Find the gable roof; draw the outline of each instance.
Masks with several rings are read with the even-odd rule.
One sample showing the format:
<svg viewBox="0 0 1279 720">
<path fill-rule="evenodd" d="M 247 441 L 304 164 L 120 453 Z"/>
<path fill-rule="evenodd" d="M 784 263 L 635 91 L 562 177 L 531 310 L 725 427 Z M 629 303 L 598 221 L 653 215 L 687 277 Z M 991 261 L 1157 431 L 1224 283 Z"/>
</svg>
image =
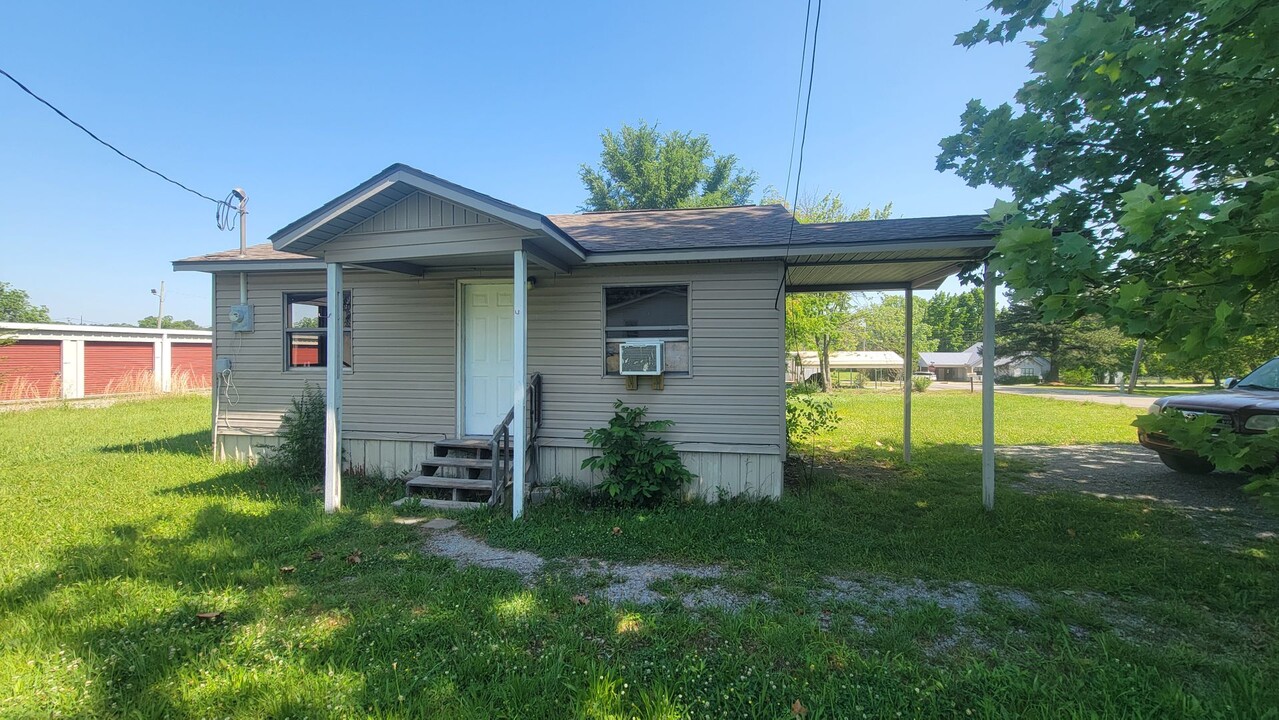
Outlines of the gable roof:
<svg viewBox="0 0 1279 720">
<path fill-rule="evenodd" d="M 516 227 L 560 240 L 583 256 L 580 246 L 540 214 L 451 182 L 401 163 L 396 163 L 275 232 L 269 238 L 277 250 L 292 248 L 306 250 L 336 237 L 414 192 L 424 191 L 450 201 L 466 205 Z"/>
</svg>

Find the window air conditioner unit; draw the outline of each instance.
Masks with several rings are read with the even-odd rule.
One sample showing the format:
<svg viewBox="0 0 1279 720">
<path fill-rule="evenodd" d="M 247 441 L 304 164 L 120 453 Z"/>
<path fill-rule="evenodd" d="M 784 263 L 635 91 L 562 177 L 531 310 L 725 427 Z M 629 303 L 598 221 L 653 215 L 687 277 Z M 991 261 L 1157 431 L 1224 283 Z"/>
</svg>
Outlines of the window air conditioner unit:
<svg viewBox="0 0 1279 720">
<path fill-rule="evenodd" d="M 626 342 L 621 344 L 619 350 L 619 360 L 620 374 L 624 376 L 658 376 L 663 374 L 663 341 L 644 341 L 642 342 Z"/>
</svg>

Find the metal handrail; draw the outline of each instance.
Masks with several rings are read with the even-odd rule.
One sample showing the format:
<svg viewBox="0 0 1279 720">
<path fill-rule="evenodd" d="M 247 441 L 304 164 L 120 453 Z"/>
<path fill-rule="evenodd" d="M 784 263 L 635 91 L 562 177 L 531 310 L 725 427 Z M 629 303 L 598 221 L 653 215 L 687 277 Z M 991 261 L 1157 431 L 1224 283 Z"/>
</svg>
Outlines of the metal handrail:
<svg viewBox="0 0 1279 720">
<path fill-rule="evenodd" d="M 512 444 L 510 428 L 514 418 L 515 410 L 513 406 L 503 419 L 495 428 L 489 442 L 491 453 L 491 474 L 492 488 L 488 504 L 491 508 L 501 502 L 504 496 L 507 482 L 512 476 L 512 466 L 513 458 L 509 457 Z M 526 410 L 528 414 L 526 447 L 526 473 L 533 464 L 533 453 L 527 451 L 533 448 L 533 444 L 540 428 L 542 416 L 542 376 L 538 373 L 532 373 L 526 388 Z"/>
</svg>

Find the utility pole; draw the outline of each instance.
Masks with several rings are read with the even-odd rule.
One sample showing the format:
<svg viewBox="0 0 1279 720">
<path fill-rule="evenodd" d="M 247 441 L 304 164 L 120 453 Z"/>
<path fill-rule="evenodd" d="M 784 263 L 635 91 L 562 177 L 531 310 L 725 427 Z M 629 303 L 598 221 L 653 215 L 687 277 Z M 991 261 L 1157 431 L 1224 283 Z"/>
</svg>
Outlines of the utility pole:
<svg viewBox="0 0 1279 720">
<path fill-rule="evenodd" d="M 159 290 L 151 289 L 151 294 L 158 296 L 159 305 L 157 319 L 157 329 L 163 329 L 164 315 L 163 311 L 165 291 L 164 281 L 161 281 Z"/>
<path fill-rule="evenodd" d="M 1144 349 L 1145 338 L 1139 338 L 1132 367 L 1132 372 L 1129 379 L 1127 390 L 1128 394 L 1134 394 Z"/>
<path fill-rule="evenodd" d="M 231 194 L 239 199 L 238 206 L 240 241 L 240 248 L 239 255 L 242 259 L 246 256 L 247 240 L 246 228 L 247 204 L 247 193 L 241 188 L 234 188 Z"/>
</svg>

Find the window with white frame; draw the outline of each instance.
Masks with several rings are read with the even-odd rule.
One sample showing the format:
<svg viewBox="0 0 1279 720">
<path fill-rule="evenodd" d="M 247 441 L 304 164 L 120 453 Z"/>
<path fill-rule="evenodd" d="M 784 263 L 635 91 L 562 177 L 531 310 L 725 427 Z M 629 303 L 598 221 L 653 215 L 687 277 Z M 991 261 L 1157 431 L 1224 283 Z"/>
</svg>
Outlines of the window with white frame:
<svg viewBox="0 0 1279 720">
<path fill-rule="evenodd" d="M 666 374 L 686 374 L 690 372 L 689 284 L 666 285 L 614 286 L 604 287 L 604 312 L 605 318 L 604 349 L 606 374 L 615 375 L 619 373 L 619 348 L 623 342 L 638 340 L 663 340 L 663 360 Z"/>
<path fill-rule="evenodd" d="M 322 368 L 327 366 L 327 334 L 329 329 L 327 296 L 326 292 L 299 292 L 284 294 L 284 369 Z M 343 291 L 343 368 L 353 368 L 351 295 L 349 291 Z"/>
<path fill-rule="evenodd" d="M 1033 377 L 1038 376 L 1034 368 L 1026 367 L 1020 367 L 1019 370 L 1019 375 L 1022 377 Z"/>
</svg>

